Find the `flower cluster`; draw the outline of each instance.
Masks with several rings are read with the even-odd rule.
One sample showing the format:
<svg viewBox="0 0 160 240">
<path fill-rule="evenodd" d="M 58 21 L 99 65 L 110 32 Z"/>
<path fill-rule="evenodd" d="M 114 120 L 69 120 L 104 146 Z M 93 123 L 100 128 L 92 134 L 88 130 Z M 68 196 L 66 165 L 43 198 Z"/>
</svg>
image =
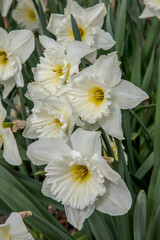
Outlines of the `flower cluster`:
<svg viewBox="0 0 160 240">
<path fill-rule="evenodd" d="M 46 177 L 43 183 L 42 190 L 43 194 L 64 204 L 68 221 L 77 228 L 81 229 L 85 220 L 93 213 L 94 209 L 110 215 L 123 215 L 130 209 L 132 202 L 131 195 L 123 179 L 107 162 L 107 156 L 103 157 L 101 135 L 99 129 L 102 128 L 107 135 L 109 139 L 116 138 L 120 140 L 124 139 L 122 125 L 121 109 L 131 109 L 149 97 L 147 94 L 129 81 L 123 80 L 117 53 L 113 52 L 97 58 L 97 49 L 109 50 L 116 44 L 110 34 L 104 31 L 102 27 L 107 11 L 104 4 L 100 3 L 90 8 L 83 9 L 76 1 L 68 0 L 63 14 L 52 14 L 47 28 L 56 37 L 56 41 L 42 34 L 39 39 L 44 51 L 38 65 L 32 69 L 35 81 L 28 84 L 28 91 L 26 95 L 34 104 L 31 115 L 26 119 L 26 127 L 23 132 L 24 137 L 38 140 L 28 146 L 27 154 L 34 165 L 46 165 L 45 170 Z M 31 30 L 22 30 L 7 32 L 0 27 L 0 83 L 4 86 L 3 97 L 6 98 L 16 84 L 19 87 L 23 87 L 22 66 L 34 50 L 34 36 L 31 31 L 41 31 L 40 20 L 36 9 L 32 1 L 17 0 L 18 4 L 12 14 L 13 18 L 18 24 L 20 28 L 26 28 Z M 4 144 L 4 157 L 10 164 L 19 165 L 21 161 L 13 135 L 10 128 L 5 128 L 4 120 L 7 113 L 0 104 L 1 111 L 0 144 Z M 71 15 L 75 18 L 82 41 L 74 41 L 75 34 L 72 28 Z M 116 145 L 114 139 L 110 142 L 116 160 L 118 160 Z M 83 61 L 87 67 L 83 67 Z"/>
</svg>

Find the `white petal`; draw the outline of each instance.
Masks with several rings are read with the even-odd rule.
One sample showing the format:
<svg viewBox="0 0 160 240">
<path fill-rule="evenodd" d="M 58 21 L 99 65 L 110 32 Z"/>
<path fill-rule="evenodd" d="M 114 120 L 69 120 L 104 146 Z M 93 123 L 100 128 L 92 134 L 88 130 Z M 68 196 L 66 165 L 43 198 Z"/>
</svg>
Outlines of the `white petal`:
<svg viewBox="0 0 160 240">
<path fill-rule="evenodd" d="M 23 63 L 27 60 L 34 50 L 35 46 L 34 37 L 33 33 L 29 30 L 14 30 L 9 33 L 9 35 L 11 39 L 11 45 L 12 53 L 20 58 L 22 63 Z"/>
<path fill-rule="evenodd" d="M 0 6 L 1 5 L 0 7 L 2 14 L 3 17 L 7 17 L 5 16 L 9 13 L 8 12 L 13 0 L 1 0 Z"/>
<path fill-rule="evenodd" d="M 22 70 L 22 65 L 20 61 L 19 57 L 16 57 L 18 70 L 17 72 L 13 77 L 18 87 L 23 87 L 24 86 L 24 82 L 23 77 L 21 70 Z"/>
<path fill-rule="evenodd" d="M 2 44 L 2 46 L 6 47 L 7 50 L 9 46 L 10 45 L 10 41 L 9 34 L 6 32 L 8 31 L 6 31 L 2 28 L 0 26 L 0 44 Z"/>
<path fill-rule="evenodd" d="M 94 209 L 94 205 L 90 206 L 89 206 L 82 210 L 72 208 L 69 206 L 65 206 L 65 212 L 67 217 L 67 221 L 73 226 L 79 230 L 83 227 L 83 224 L 86 218 L 87 218 L 93 213 Z"/>
<path fill-rule="evenodd" d="M 113 183 L 117 183 L 119 181 L 120 177 L 120 175 L 110 167 L 106 160 L 102 157 L 98 156 L 94 156 L 92 159 L 92 160 L 97 167 L 98 168 L 102 171 L 101 172 L 105 178 L 113 182 Z"/>
<path fill-rule="evenodd" d="M 15 74 L 14 79 L 18 87 L 23 87 L 24 85 L 23 75 L 22 75 L 21 71 L 18 71 L 16 75 Z"/>
<path fill-rule="evenodd" d="M 88 25 L 93 26 L 102 27 L 104 20 L 105 15 L 106 17 L 107 12 L 106 8 L 104 4 L 105 3 L 100 3 L 98 4 L 97 4 L 92 7 L 86 8 L 85 10 L 87 17 L 87 21 Z"/>
<path fill-rule="evenodd" d="M 146 6 L 143 11 L 141 15 L 138 17 L 142 19 L 145 18 L 156 16 L 156 15 L 155 11 L 150 8 L 147 6 Z"/>
<path fill-rule="evenodd" d="M 34 240 L 34 239 L 28 231 L 24 223 L 20 214 L 15 212 L 13 212 L 9 217 L 6 222 L 7 226 L 7 231 L 11 237 L 11 239 L 17 239 L 30 240 Z"/>
<path fill-rule="evenodd" d="M 99 197 L 96 203 L 96 209 L 101 212 L 106 213 L 113 216 L 126 214 L 131 207 L 132 201 L 131 195 L 125 183 L 121 178 L 118 183 L 119 184 L 115 184 L 109 181 L 106 181 L 105 184 L 106 188 L 106 192 L 103 196 Z"/>
<path fill-rule="evenodd" d="M 22 162 L 21 158 L 19 154 L 18 147 L 13 134 L 10 128 L 6 128 L 4 129 L 3 130 L 3 141 L 4 147 L 3 156 L 4 158 L 9 164 L 14 165 L 20 165 Z"/>
<path fill-rule="evenodd" d="M 107 117 L 103 116 L 103 118 L 99 120 L 98 120 L 101 126 L 106 132 L 108 134 L 119 139 L 120 140 L 124 139 L 123 136 L 123 134 L 121 126 L 122 119 L 120 109 L 118 105 L 113 103 L 112 103 L 110 107 L 110 112 L 108 116 Z"/>
<path fill-rule="evenodd" d="M 36 128 L 32 125 L 31 118 L 32 120 L 32 115 L 31 115 L 27 118 L 26 122 L 26 126 L 22 134 L 24 136 L 22 137 L 33 139 L 38 138 L 38 134 L 36 132 Z"/>
<path fill-rule="evenodd" d="M 3 81 L 0 82 L 4 87 L 3 94 L 3 98 L 6 98 L 14 87 L 15 86 L 15 82 L 14 78 L 10 78 L 9 80 Z"/>
<path fill-rule="evenodd" d="M 93 64 L 96 60 L 97 55 L 97 51 L 95 51 L 85 56 L 86 60 L 87 60 L 91 63 Z"/>
<path fill-rule="evenodd" d="M 135 107 L 141 102 L 144 100 L 149 98 L 148 93 L 147 95 L 144 91 L 137 87 L 129 81 L 121 80 L 118 85 L 117 85 L 111 90 L 113 91 L 112 94 L 113 99 L 112 100 L 118 104 L 121 109 L 130 109 Z"/>
<path fill-rule="evenodd" d="M 118 62 L 117 54 L 116 53 L 112 53 L 107 56 L 102 56 L 98 58 L 93 66 L 94 68 L 94 74 L 100 77 L 99 78 L 99 79 L 103 79 L 104 83 L 106 84 L 108 88 L 112 87 L 116 85 L 120 82 L 121 77 L 121 73 L 119 65 L 120 65 L 119 60 Z"/>
<path fill-rule="evenodd" d="M 51 187 L 47 182 L 47 178 L 45 178 L 45 180 L 43 182 L 41 192 L 47 197 L 54 199 L 54 197 L 51 191 Z"/>
<path fill-rule="evenodd" d="M 49 96 L 50 92 L 40 84 L 37 82 L 31 82 L 33 83 L 29 83 L 27 87 L 28 89 L 29 100 L 30 98 L 33 101 L 38 101 L 36 100 L 40 101 L 38 100 L 42 99 L 40 100 L 45 99 Z"/>
<path fill-rule="evenodd" d="M 73 14 L 75 16 L 80 16 L 81 18 L 85 17 L 85 12 L 83 8 L 76 2 L 74 1 L 69 1 L 71 0 L 67 1 L 67 5 L 65 9 L 64 10 L 65 15 L 68 15 Z"/>
<path fill-rule="evenodd" d="M 33 143 L 28 146 L 27 155 L 35 165 L 43 165 L 47 164 L 51 161 L 59 161 L 62 157 L 62 155 L 70 152 L 72 150 L 66 144 L 63 140 L 57 139 L 41 139 Z"/>
<path fill-rule="evenodd" d="M 0 98 L 0 123 L 1 123 L 5 120 L 6 116 L 6 111 L 3 106 Z"/>
<path fill-rule="evenodd" d="M 0 228 L 0 239 L 7 240 L 9 239 L 9 235 L 7 234 L 6 229 L 3 223 L 3 228 L 1 225 Z"/>
<path fill-rule="evenodd" d="M 43 35 L 39 36 L 39 38 L 40 42 L 44 48 L 49 48 L 54 49 L 63 55 L 61 56 L 64 56 L 64 51 L 60 44 L 58 44 L 55 40 L 44 35 Z"/>
<path fill-rule="evenodd" d="M 106 32 L 103 30 L 97 27 L 95 28 L 94 29 L 95 32 L 94 37 L 94 44 L 93 46 L 98 49 L 102 49 L 107 50 L 111 48 L 115 45 L 116 42 L 115 42 L 110 34 L 111 33 Z"/>
<path fill-rule="evenodd" d="M 79 151 L 82 155 L 83 156 L 88 158 L 89 159 L 95 154 L 101 155 L 101 147 L 100 132 L 96 132 L 92 131 L 93 132 L 82 130 L 84 129 L 78 128 L 71 136 L 71 142 L 73 150 Z"/>
<path fill-rule="evenodd" d="M 48 27 L 47 25 L 47 30 L 54 34 L 54 36 L 56 32 L 59 27 L 62 23 L 65 17 L 64 15 L 60 14 L 51 14 L 51 16 L 49 20 Z"/>
<path fill-rule="evenodd" d="M 75 59 L 77 58 L 81 59 L 82 58 L 88 54 L 89 54 L 96 51 L 96 49 L 92 48 L 91 48 L 86 44 L 82 42 L 78 41 L 74 41 L 70 43 L 69 43 L 67 47 L 67 54 L 70 61 Z"/>
</svg>

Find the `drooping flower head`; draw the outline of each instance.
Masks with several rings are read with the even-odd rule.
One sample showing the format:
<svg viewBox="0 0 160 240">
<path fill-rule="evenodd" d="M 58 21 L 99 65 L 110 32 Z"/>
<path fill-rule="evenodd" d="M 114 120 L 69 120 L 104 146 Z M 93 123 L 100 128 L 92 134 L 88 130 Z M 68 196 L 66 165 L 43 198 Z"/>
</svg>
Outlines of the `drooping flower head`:
<svg viewBox="0 0 160 240">
<path fill-rule="evenodd" d="M 78 129 L 72 135 L 70 139 L 70 147 L 63 140 L 57 139 L 41 139 L 28 147 L 27 155 L 35 165 L 42 165 L 47 164 L 45 170 L 46 174 L 46 178 L 43 184 L 42 190 L 43 194 L 65 204 L 65 211 L 69 222 L 78 229 L 82 228 L 84 220 L 90 216 L 93 213 L 94 209 L 112 215 L 121 215 L 126 213 L 130 209 L 132 201 L 130 193 L 120 175 L 110 167 L 101 155 L 101 147 L 100 132 L 91 132 Z"/>
<path fill-rule="evenodd" d="M 0 101 L 0 147 L 1 149 L 3 143 L 3 156 L 4 158 L 9 164 L 14 165 L 20 165 L 22 162 L 21 157 L 20 157 L 16 141 L 10 127 L 6 127 L 4 121 L 6 117 L 6 111 L 2 105 L 1 100 Z"/>
<path fill-rule="evenodd" d="M 16 212 L 13 212 L 8 218 L 5 223 L 6 224 L 0 224 L 0 239 L 3 240 L 34 240 L 34 239 L 31 234 L 32 233 L 29 233 L 26 227 L 20 214 Z"/>
<path fill-rule="evenodd" d="M 139 18 L 143 18 L 141 19 L 145 18 L 157 16 L 159 20 L 160 18 L 160 0 L 144 0 L 144 4 L 146 5 L 142 13 Z"/>
<path fill-rule="evenodd" d="M 92 49 L 82 42 L 76 41 L 73 42 L 68 45 L 66 50 L 59 44 L 54 40 L 45 36 L 40 36 L 40 41 L 42 45 L 45 49 L 44 53 L 44 57 L 40 57 L 40 64 L 37 65 L 37 68 L 33 69 L 35 80 L 36 82 L 40 84 L 47 89 L 53 93 L 51 94 L 57 95 L 57 91 L 60 89 L 69 82 L 72 75 L 79 72 L 79 65 L 81 61 L 81 57 L 82 58 L 86 55 L 96 50 Z"/>
<path fill-rule="evenodd" d="M 22 28 L 28 29 L 34 31 L 38 30 L 39 32 L 41 28 L 41 25 L 39 17 L 36 9 L 32 0 L 17 0 L 18 3 L 17 4 L 16 8 L 13 10 L 12 15 L 13 18 L 21 29 Z"/>
<path fill-rule="evenodd" d="M 102 56 L 96 60 L 95 64 L 81 71 L 81 72 L 77 78 L 76 75 L 68 93 L 68 98 L 75 112 L 81 119 L 91 124 L 98 122 L 99 124 L 108 134 L 121 140 L 123 139 L 123 134 L 121 126 L 121 114 L 120 109 L 128 109 L 132 108 L 136 106 L 142 101 L 148 98 L 148 95 L 143 91 L 129 82 L 121 79 L 121 72 L 119 66 L 119 62 L 116 53 L 112 53 L 107 56 Z"/>
<path fill-rule="evenodd" d="M 24 83 L 23 81 L 23 77 L 21 72 L 22 68 L 22 64 L 27 60 L 33 51 L 34 49 L 34 36 L 32 32 L 28 30 L 15 30 L 8 33 L 2 28 L 0 28 L 0 84 L 4 85 L 3 96 L 4 98 L 8 96 L 8 95 L 15 85 L 16 83 L 18 87 L 23 87 Z"/>
<path fill-rule="evenodd" d="M 47 29 L 51 32 L 57 37 L 57 41 L 62 44 L 63 44 L 65 48 L 70 42 L 74 41 L 74 36 L 71 24 L 71 14 L 73 15 L 78 25 L 78 26 L 82 41 L 89 45 L 91 47 L 97 48 L 98 49 L 103 48 L 101 49 L 107 50 L 111 48 L 115 43 L 110 34 L 101 29 L 104 21 L 104 18 L 107 12 L 104 3 L 99 3 L 92 7 L 84 9 L 75 1 L 68 0 L 66 8 L 64 10 L 64 15 L 60 14 L 51 14 L 51 16 Z"/>
</svg>

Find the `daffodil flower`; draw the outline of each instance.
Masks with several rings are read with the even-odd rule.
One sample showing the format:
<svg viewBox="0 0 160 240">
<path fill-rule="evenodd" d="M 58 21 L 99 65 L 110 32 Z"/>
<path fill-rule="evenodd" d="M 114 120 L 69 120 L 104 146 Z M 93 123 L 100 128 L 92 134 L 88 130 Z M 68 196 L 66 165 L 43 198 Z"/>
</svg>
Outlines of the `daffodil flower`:
<svg viewBox="0 0 160 240">
<path fill-rule="evenodd" d="M 99 124 L 106 132 L 108 134 L 121 140 L 123 139 L 123 134 L 121 126 L 121 113 L 120 109 L 130 109 L 135 107 L 142 101 L 148 98 L 147 94 L 139 88 L 127 81 L 121 79 L 121 72 L 119 66 L 119 62 L 116 53 L 112 53 L 107 56 L 102 56 L 96 60 L 95 64 L 83 70 L 77 77 L 75 76 L 67 96 L 75 112 L 81 119 L 91 124 Z"/>
<path fill-rule="evenodd" d="M 51 17 L 48 24 L 47 29 L 57 37 L 57 41 L 62 44 L 66 47 L 68 43 L 74 41 L 74 36 L 71 24 L 71 14 L 73 15 L 77 23 L 81 37 L 82 41 L 89 45 L 90 47 L 94 47 L 94 48 L 107 50 L 111 48 L 115 43 L 110 34 L 101 29 L 107 12 L 104 3 L 99 3 L 92 7 L 84 9 L 75 1 L 68 0 L 66 8 L 64 10 L 64 15 L 60 14 L 51 14 Z"/>
<path fill-rule="evenodd" d="M 52 95 L 47 95 L 47 99 L 42 97 L 42 96 L 38 98 L 31 98 L 34 102 L 34 108 L 32 109 L 32 113 L 28 118 L 26 121 L 26 127 L 24 131 L 23 132 L 23 136 L 29 138 L 33 139 L 36 138 L 62 138 L 66 140 L 71 134 L 75 125 L 75 124 L 80 125 L 82 125 L 82 123 L 79 119 L 73 112 L 71 107 L 69 103 L 65 97 L 60 97 L 62 98 L 58 99 Z M 38 96 L 41 96 L 40 91 L 38 91 Z"/>
<path fill-rule="evenodd" d="M 2 16 L 2 17 L 6 17 L 7 15 L 13 0 L 1 0 L 0 3 L 0 9 Z"/>
<path fill-rule="evenodd" d="M 64 204 L 68 221 L 74 226 L 79 229 L 82 228 L 84 220 L 90 216 L 93 212 L 96 209 L 101 212 L 111 215 L 123 215 L 130 209 L 132 202 L 130 193 L 125 183 L 121 178 L 119 174 L 110 167 L 101 155 L 101 147 L 100 132 L 89 131 L 85 131 L 79 128 L 71 135 L 70 142 L 70 146 L 66 144 L 63 140 L 57 139 L 41 139 L 29 145 L 27 153 L 28 156 L 35 165 L 42 165 L 47 164 L 45 169 L 46 175 L 45 181 L 43 182 L 42 191 L 43 194 Z"/>
<path fill-rule="evenodd" d="M 22 65 L 29 57 L 33 51 L 34 49 L 34 37 L 33 33 L 29 30 L 14 30 L 8 33 L 2 28 L 0 28 L 0 84 L 4 85 L 3 96 L 5 99 L 16 84 L 20 87 L 23 87 L 24 83 L 21 71 L 22 69 Z"/>
<path fill-rule="evenodd" d="M 45 36 L 40 36 L 40 41 L 42 45 L 45 49 L 44 53 L 44 57 L 40 57 L 40 64 L 37 65 L 37 68 L 33 69 L 35 80 L 35 81 L 43 86 L 50 91 L 56 96 L 58 91 L 69 82 L 72 75 L 79 72 L 79 65 L 81 61 L 80 59 L 87 55 L 87 54 L 91 53 L 96 50 L 94 49 L 89 47 L 84 43 L 77 41 L 75 41 L 69 44 L 66 51 L 63 47 L 54 40 Z"/>
<path fill-rule="evenodd" d="M 15 212 L 13 212 L 8 218 L 5 223 L 0 225 L 0 239 L 3 240 L 34 240 L 34 239 L 30 233 L 28 231 L 26 227 L 20 214 Z"/>
<path fill-rule="evenodd" d="M 144 0 L 144 4 L 146 5 L 142 13 L 139 18 L 144 19 L 142 18 L 147 18 L 157 16 L 159 20 L 160 18 L 160 0 Z"/>
<path fill-rule="evenodd" d="M 17 0 L 18 3 L 15 9 L 13 10 L 12 15 L 13 18 L 20 28 L 23 28 L 28 29 L 34 31 L 39 30 L 37 31 L 41 32 L 41 25 L 39 17 L 36 9 L 34 4 L 32 0 Z M 41 2 L 43 7 L 44 7 L 42 0 Z"/>
<path fill-rule="evenodd" d="M 1 101 L 0 102 L 0 147 L 1 149 L 3 143 L 3 156 L 4 158 L 9 164 L 14 165 L 20 165 L 22 162 L 21 157 L 20 157 L 16 141 L 10 127 L 6 127 L 7 124 L 4 122 L 6 115 L 6 111 L 3 107 Z"/>
</svg>

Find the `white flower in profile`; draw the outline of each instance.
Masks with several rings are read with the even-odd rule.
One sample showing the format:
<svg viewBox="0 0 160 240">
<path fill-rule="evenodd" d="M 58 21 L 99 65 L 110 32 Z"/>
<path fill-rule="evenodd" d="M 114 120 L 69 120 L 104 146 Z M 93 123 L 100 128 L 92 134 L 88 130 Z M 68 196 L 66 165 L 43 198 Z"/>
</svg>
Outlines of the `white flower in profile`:
<svg viewBox="0 0 160 240">
<path fill-rule="evenodd" d="M 116 53 L 112 53 L 107 56 L 102 56 L 96 60 L 95 64 L 81 71 L 78 77 L 75 77 L 73 82 L 67 95 L 70 102 L 75 112 L 81 119 L 91 124 L 99 124 L 106 132 L 108 134 L 121 140 L 123 139 L 123 134 L 121 126 L 121 113 L 120 109 L 128 109 L 133 108 L 139 104 L 142 101 L 148 98 L 147 94 L 139 88 L 127 81 L 121 79 L 121 72 L 119 66 L 119 62 Z"/>
<path fill-rule="evenodd" d="M 17 0 L 18 3 L 17 4 L 16 8 L 13 10 L 12 15 L 13 18 L 21 29 L 22 28 L 28 29 L 34 31 L 38 30 L 39 32 L 41 29 L 41 25 L 39 17 L 36 9 L 34 4 L 32 0 Z"/>
<path fill-rule="evenodd" d="M 54 94 L 55 95 L 57 95 L 57 92 L 70 81 L 70 77 L 74 74 L 79 72 L 79 65 L 81 61 L 80 59 L 84 57 L 86 55 L 94 51 L 95 51 L 95 49 L 88 47 L 86 44 L 79 41 L 75 41 L 71 43 L 68 45 L 66 50 L 59 44 L 54 40 L 45 36 L 40 36 L 40 41 L 42 45 L 45 49 L 44 53 L 44 57 L 40 57 L 40 64 L 37 65 L 37 68 L 33 69 L 35 80 L 35 81 L 39 83 Z"/>
<path fill-rule="evenodd" d="M 33 51 L 34 49 L 34 37 L 33 33 L 29 30 L 14 30 L 8 33 L 2 28 L 0 28 L 0 84 L 4 85 L 3 96 L 5 98 L 6 98 L 15 85 L 16 83 L 18 87 L 23 87 L 24 85 L 23 77 L 21 72 L 22 68 L 22 64 L 27 60 Z"/>
<path fill-rule="evenodd" d="M 13 212 L 12 212 L 10 216 L 8 218 L 4 224 L 0 224 L 0 239 L 3 240 L 34 240 L 34 239 L 31 234 L 32 233 L 29 233 L 26 227 L 20 214 L 21 213 Z"/>
<path fill-rule="evenodd" d="M 46 177 L 42 187 L 42 193 L 47 196 L 55 200 L 64 204 L 68 221 L 76 228 L 81 229 L 83 225 L 84 220 L 90 216 L 93 212 L 96 209 L 101 212 L 111 215 L 123 215 L 130 209 L 132 201 L 130 193 L 125 183 L 121 178 L 119 174 L 110 167 L 101 155 L 101 145 L 100 132 L 95 132 L 85 131 L 79 128 L 71 135 L 70 142 L 70 146 L 66 144 L 63 140 L 57 139 L 41 139 L 29 145 L 27 153 L 28 156 L 35 165 L 42 165 L 47 164 L 45 169 Z"/>
<path fill-rule="evenodd" d="M 142 13 L 139 18 L 144 19 L 142 18 L 147 18 L 157 16 L 159 20 L 160 18 L 160 0 L 144 0 L 144 4 L 146 5 Z"/>
<path fill-rule="evenodd" d="M 2 17 L 6 17 L 7 15 L 13 0 L 1 0 L 0 3 L 0 9 L 2 16 Z"/>
<path fill-rule="evenodd" d="M 9 164 L 14 165 L 20 165 L 22 162 L 21 157 L 20 157 L 16 141 L 10 127 L 6 127 L 6 125 L 4 121 L 6 117 L 6 111 L 2 105 L 1 100 L 0 101 L 0 147 L 1 149 L 3 143 L 3 156 L 4 158 Z"/>
<path fill-rule="evenodd" d="M 77 23 L 81 37 L 82 41 L 89 45 L 91 47 L 93 47 L 97 49 L 102 49 L 107 50 L 111 48 L 115 43 L 110 34 L 101 29 L 104 21 L 104 17 L 106 16 L 107 11 L 105 7 L 104 3 L 99 3 L 92 7 L 84 9 L 75 1 L 68 0 L 66 8 L 64 10 L 64 15 L 60 14 L 51 14 L 51 17 L 48 24 L 47 29 L 57 37 L 57 41 L 62 44 L 66 47 L 68 43 L 73 41 L 74 39 L 74 35 L 72 30 L 71 21 L 71 14 L 73 15 Z"/>
<path fill-rule="evenodd" d="M 32 113 L 28 118 L 26 121 L 26 127 L 24 131 L 23 132 L 23 136 L 29 138 L 33 139 L 36 138 L 62 138 L 66 140 L 71 134 L 76 123 L 78 125 L 80 124 L 81 126 L 81 122 L 75 114 L 74 114 L 70 105 L 65 97 L 62 97 L 59 99 L 51 95 L 46 97 L 48 98 L 47 99 L 39 98 L 40 99 L 34 101 L 34 108 L 32 109 Z M 39 91 L 39 95 L 41 95 L 41 92 Z"/>
</svg>

